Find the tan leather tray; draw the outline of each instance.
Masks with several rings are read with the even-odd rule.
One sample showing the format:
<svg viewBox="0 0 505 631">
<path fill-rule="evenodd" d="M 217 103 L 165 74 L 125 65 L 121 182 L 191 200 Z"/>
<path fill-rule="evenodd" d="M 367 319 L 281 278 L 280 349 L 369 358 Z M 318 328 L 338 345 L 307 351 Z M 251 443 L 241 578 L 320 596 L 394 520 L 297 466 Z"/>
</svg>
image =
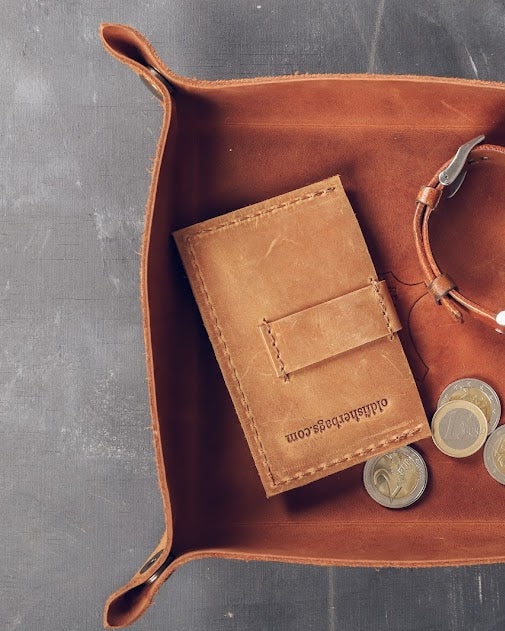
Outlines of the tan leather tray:
<svg viewBox="0 0 505 631">
<path fill-rule="evenodd" d="M 113 627 L 128 625 L 145 611 L 164 580 L 181 564 L 200 557 L 277 560 L 330 565 L 403 566 L 454 565 L 505 562 L 505 488 L 491 479 L 482 465 L 482 452 L 460 462 L 442 455 L 428 438 L 415 444 L 426 460 L 432 477 L 423 500 L 403 512 L 384 509 L 369 499 L 361 483 L 362 465 L 267 500 L 170 234 L 175 230 L 300 187 L 339 173 L 362 229 L 380 278 L 387 281 L 404 328 L 400 335 L 427 413 L 432 414 L 443 386 L 467 375 L 484 379 L 505 399 L 505 338 L 470 318 L 458 325 L 426 292 L 414 247 L 412 221 L 416 193 L 463 142 L 483 132 L 493 144 L 505 144 L 505 84 L 480 81 L 408 76 L 347 75 L 307 75 L 219 81 L 191 80 L 170 72 L 141 35 L 126 26 L 102 25 L 102 37 L 108 52 L 153 84 L 163 97 L 164 116 L 147 207 L 141 261 L 141 289 L 149 390 L 160 485 L 167 529 L 146 565 L 106 602 L 105 625 Z M 484 304 L 504 309 L 505 249 L 504 177 L 500 166 L 479 170 L 432 222 L 433 246 L 442 268 L 458 279 L 461 290 Z M 170 81 L 173 94 L 145 68 L 153 65 Z"/>
</svg>

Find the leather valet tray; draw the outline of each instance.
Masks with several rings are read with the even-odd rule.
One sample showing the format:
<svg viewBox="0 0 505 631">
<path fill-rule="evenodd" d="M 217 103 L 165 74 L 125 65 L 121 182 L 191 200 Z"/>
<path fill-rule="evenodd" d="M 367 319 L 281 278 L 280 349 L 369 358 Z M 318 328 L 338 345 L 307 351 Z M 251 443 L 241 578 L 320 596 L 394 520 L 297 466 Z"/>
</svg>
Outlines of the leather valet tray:
<svg viewBox="0 0 505 631">
<path fill-rule="evenodd" d="M 184 78 L 169 71 L 143 36 L 127 26 L 103 24 L 102 37 L 107 51 L 152 84 L 162 97 L 164 114 L 146 213 L 141 262 L 141 292 L 149 390 L 158 473 L 167 530 L 147 561 L 131 580 L 108 599 L 104 623 L 112 628 L 129 624 L 143 613 L 162 584 L 176 568 L 190 560 L 205 557 L 272 560 L 326 565 L 415 567 L 505 562 L 505 489 L 486 473 L 480 452 L 460 462 L 437 451 L 430 438 L 414 443 L 427 462 L 431 479 L 422 500 L 406 510 L 392 511 L 375 504 L 363 490 L 361 465 L 267 499 L 201 319 L 171 234 L 176 230 L 339 174 L 362 230 L 380 279 L 386 280 L 404 329 L 399 334 L 428 416 L 434 413 L 441 390 L 453 380 L 468 376 L 484 379 L 505 399 L 505 338 L 471 318 L 457 324 L 426 292 L 415 249 L 412 228 L 416 193 L 463 142 L 483 132 L 492 143 L 505 144 L 505 84 L 482 81 L 410 76 L 349 75 L 300 75 L 235 80 L 207 81 Z M 441 267 L 459 280 L 461 291 L 486 304 L 504 308 L 505 250 L 504 176 L 499 165 L 477 171 L 433 221 L 431 229 L 432 246 Z"/>
</svg>

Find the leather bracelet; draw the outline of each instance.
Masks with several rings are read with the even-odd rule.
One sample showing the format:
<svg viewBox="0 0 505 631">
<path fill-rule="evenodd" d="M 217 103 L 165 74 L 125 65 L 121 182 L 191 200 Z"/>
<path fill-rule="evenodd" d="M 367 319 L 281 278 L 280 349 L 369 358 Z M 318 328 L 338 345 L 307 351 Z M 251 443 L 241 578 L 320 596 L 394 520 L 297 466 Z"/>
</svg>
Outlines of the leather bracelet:
<svg viewBox="0 0 505 631">
<path fill-rule="evenodd" d="M 503 161 L 505 154 L 505 147 L 493 145 L 480 145 L 485 136 L 479 136 L 461 146 L 453 158 L 446 162 L 426 186 L 421 187 L 416 199 L 416 205 L 414 217 L 414 236 L 417 253 L 425 278 L 425 283 L 437 302 L 445 307 L 457 321 L 463 322 L 463 311 L 467 312 L 500 333 L 505 333 L 505 310 L 495 312 L 480 305 L 459 292 L 455 281 L 440 269 L 433 254 L 429 238 L 429 219 L 432 213 L 438 206 L 442 196 L 451 197 L 458 191 L 467 173 L 467 166 L 473 162 L 489 160 L 493 155 L 499 154 Z"/>
</svg>

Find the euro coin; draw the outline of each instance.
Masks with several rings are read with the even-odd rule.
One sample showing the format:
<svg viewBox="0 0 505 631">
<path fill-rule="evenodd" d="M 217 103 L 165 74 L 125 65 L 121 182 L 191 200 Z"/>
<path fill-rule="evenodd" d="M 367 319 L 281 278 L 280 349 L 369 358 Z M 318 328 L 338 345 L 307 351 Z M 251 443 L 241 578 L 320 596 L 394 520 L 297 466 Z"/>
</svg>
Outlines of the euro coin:
<svg viewBox="0 0 505 631">
<path fill-rule="evenodd" d="M 487 470 L 492 477 L 498 482 L 505 485 L 505 425 L 502 425 L 491 434 L 487 440 L 484 449 L 484 463 Z"/>
<path fill-rule="evenodd" d="M 450 401 L 463 400 L 473 403 L 479 407 L 485 415 L 488 423 L 488 434 L 494 431 L 498 425 L 501 415 L 501 404 L 497 394 L 494 389 L 482 380 L 471 378 L 465 378 L 456 381 L 448 385 L 441 394 L 438 403 L 438 408 Z"/>
<path fill-rule="evenodd" d="M 464 400 L 455 400 L 447 403 L 438 408 L 433 417 L 431 427 L 433 441 L 440 451 L 449 456 L 460 458 L 470 456 L 481 448 L 487 438 L 488 424 L 484 412 L 476 405 Z"/>
<path fill-rule="evenodd" d="M 395 509 L 407 507 L 417 501 L 421 496 L 426 488 L 428 477 L 428 471 L 424 460 L 420 454 L 411 447 L 405 446 L 391 452 L 374 457 L 366 462 L 363 473 L 363 480 L 366 491 L 376 502 L 385 507 Z"/>
</svg>

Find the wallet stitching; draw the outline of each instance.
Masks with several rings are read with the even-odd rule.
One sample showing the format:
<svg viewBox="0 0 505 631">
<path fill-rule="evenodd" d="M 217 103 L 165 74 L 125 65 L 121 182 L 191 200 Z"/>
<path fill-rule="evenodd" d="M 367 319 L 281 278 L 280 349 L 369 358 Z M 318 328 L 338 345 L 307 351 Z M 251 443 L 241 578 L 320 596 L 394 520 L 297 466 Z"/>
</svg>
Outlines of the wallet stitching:
<svg viewBox="0 0 505 631">
<path fill-rule="evenodd" d="M 279 363 L 279 369 L 283 377 L 284 381 L 288 381 L 289 379 L 288 375 L 286 371 L 284 362 L 281 357 L 279 348 L 270 323 L 264 318 L 263 320 L 267 333 L 272 341 L 272 345 L 276 353 L 277 358 Z"/>
<path fill-rule="evenodd" d="M 402 433 L 394 437 L 380 442 L 363 449 L 359 449 L 352 453 L 342 457 L 309 469 L 306 471 L 294 474 L 290 477 L 285 479 L 279 480 L 275 486 L 279 486 L 287 484 L 296 479 L 300 479 L 331 467 L 354 459 L 355 457 L 367 454 L 367 460 L 376 451 L 381 448 L 400 441 L 406 438 L 413 436 L 422 430 L 422 426 L 420 425 L 413 429 Z"/>
<path fill-rule="evenodd" d="M 387 312 L 386 306 L 382 295 L 379 288 L 379 283 L 372 278 L 369 278 L 370 282 L 372 286 L 376 293 L 381 310 L 384 317 L 389 334 L 389 339 L 392 340 L 394 339 L 394 332 L 392 328 L 390 318 Z"/>
<path fill-rule="evenodd" d="M 391 438 L 344 456 L 297 473 L 275 482 L 271 468 L 260 437 L 259 431 L 232 359 L 227 345 L 222 333 L 218 318 L 212 301 L 207 289 L 190 239 L 204 233 L 208 233 L 270 213 L 327 193 L 337 188 L 335 185 L 261 210 L 255 213 L 214 226 L 207 228 L 203 228 L 186 236 L 186 240 L 194 268 L 197 272 L 198 280 L 206 302 L 209 308 L 233 376 L 239 390 L 245 410 L 251 424 L 261 457 L 265 465 L 273 488 L 288 484 L 294 480 L 301 479 L 365 454 L 372 455 L 376 450 L 415 435 L 423 429 L 420 425 L 413 429 Z M 376 292 L 390 335 L 394 335 L 391 326 L 380 291 L 374 284 L 372 277 L 370 281 Z"/>
<path fill-rule="evenodd" d="M 208 293 L 206 288 L 200 268 L 197 261 L 195 252 L 191 243 L 189 235 L 186 240 L 188 244 L 194 268 L 197 272 L 201 288 L 206 302 L 213 317 L 215 325 L 233 376 L 238 387 L 246 413 L 251 422 L 251 426 L 254 432 L 260 454 L 263 459 L 265 465 L 272 485 L 275 486 L 273 474 L 260 437 L 258 429 L 252 411 L 249 406 L 247 398 L 242 388 L 237 372 L 227 345 L 222 332 L 214 306 Z"/>
<path fill-rule="evenodd" d="M 196 236 L 203 233 L 211 232 L 258 217 L 287 207 L 313 198 L 317 196 L 321 196 L 336 189 L 337 185 L 333 185 L 324 189 L 319 190 L 294 199 L 283 202 L 258 211 L 249 215 L 241 217 L 213 226 L 206 228 L 201 228 L 197 231 L 193 232 L 191 236 Z"/>
</svg>

